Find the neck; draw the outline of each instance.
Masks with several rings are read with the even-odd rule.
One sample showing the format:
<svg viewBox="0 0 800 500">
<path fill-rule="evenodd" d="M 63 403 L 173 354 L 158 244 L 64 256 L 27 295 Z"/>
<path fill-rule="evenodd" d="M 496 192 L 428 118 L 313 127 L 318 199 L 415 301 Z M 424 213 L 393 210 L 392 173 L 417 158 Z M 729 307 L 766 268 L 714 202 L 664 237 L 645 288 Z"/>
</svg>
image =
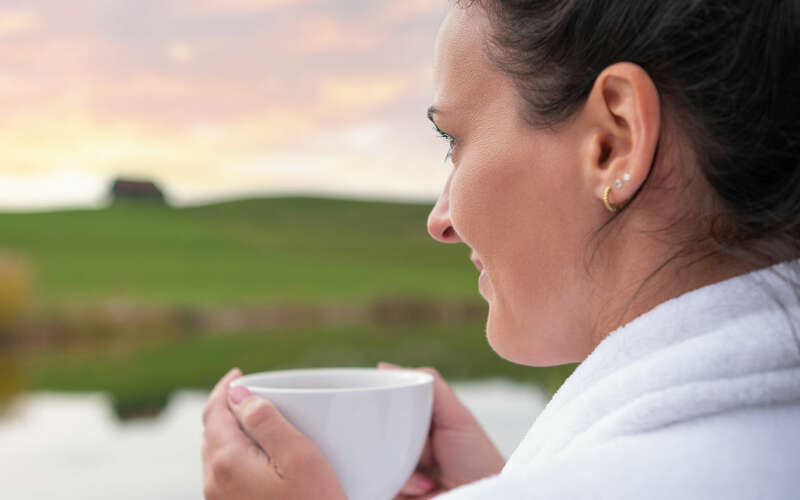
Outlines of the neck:
<svg viewBox="0 0 800 500">
<path fill-rule="evenodd" d="M 596 309 L 592 338 L 594 348 L 613 331 L 663 303 L 691 291 L 755 270 L 760 266 L 742 264 L 738 259 L 707 249 L 683 255 L 656 242 L 631 241 L 626 251 L 617 252 L 617 257 L 612 260 L 604 282 L 608 286 L 606 296 L 605 304 L 600 304 Z"/>
</svg>

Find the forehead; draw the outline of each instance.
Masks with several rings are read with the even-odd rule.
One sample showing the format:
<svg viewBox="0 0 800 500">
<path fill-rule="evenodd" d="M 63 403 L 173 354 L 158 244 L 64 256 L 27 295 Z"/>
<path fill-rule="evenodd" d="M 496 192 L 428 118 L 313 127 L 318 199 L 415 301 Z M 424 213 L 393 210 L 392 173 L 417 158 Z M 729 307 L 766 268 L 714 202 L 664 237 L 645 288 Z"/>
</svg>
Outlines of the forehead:
<svg viewBox="0 0 800 500">
<path fill-rule="evenodd" d="M 476 6 L 467 8 L 452 6 L 439 31 L 434 54 L 434 104 L 444 110 L 449 106 L 470 101 L 491 91 L 493 85 L 497 84 L 501 76 L 488 60 L 485 54 L 485 45 L 490 28 L 488 18 L 482 8 Z"/>
</svg>

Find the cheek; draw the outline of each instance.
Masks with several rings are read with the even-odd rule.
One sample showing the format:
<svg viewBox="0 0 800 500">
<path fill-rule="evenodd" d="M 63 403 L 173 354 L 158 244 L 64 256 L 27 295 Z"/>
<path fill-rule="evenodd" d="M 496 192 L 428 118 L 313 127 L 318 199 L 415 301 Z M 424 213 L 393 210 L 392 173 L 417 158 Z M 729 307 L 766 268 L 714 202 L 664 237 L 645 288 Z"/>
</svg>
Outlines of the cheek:
<svg viewBox="0 0 800 500">
<path fill-rule="evenodd" d="M 542 282 L 541 268 L 548 265 L 541 251 L 552 246 L 543 235 L 548 232 L 540 216 L 545 211 L 547 202 L 538 192 L 539 183 L 537 178 L 535 165 L 528 166 L 514 157 L 496 155 L 484 159 L 478 164 L 465 165 L 454 175 L 451 187 L 450 200 L 451 219 L 456 230 L 463 240 L 476 251 L 487 270 L 489 280 L 485 289 L 490 306 L 497 312 L 502 309 L 505 322 L 535 300 Z"/>
<path fill-rule="evenodd" d="M 486 266 L 489 278 L 487 299 L 491 308 L 487 330 L 489 343 L 498 354 L 514 362 L 546 362 L 550 350 L 556 358 L 563 358 L 565 346 L 559 336 L 573 330 L 574 315 L 566 314 L 578 298 L 574 294 L 580 251 L 580 229 L 575 217 L 575 182 L 569 181 L 569 152 L 553 150 L 535 153 L 528 151 L 518 156 L 488 155 L 478 164 L 464 164 L 453 176 L 450 194 L 451 219 L 456 230 L 465 242 L 474 248 Z"/>
<path fill-rule="evenodd" d="M 507 279 L 529 279 L 550 268 L 550 264 L 570 253 L 566 239 L 570 221 L 567 215 L 570 204 L 565 183 L 560 177 L 564 171 L 552 167 L 558 163 L 540 152 L 522 151 L 515 155 L 500 151 L 493 155 L 490 149 L 486 153 L 459 167 L 453 176 L 450 189 L 450 213 L 454 228 L 465 242 L 477 251 L 495 280 L 508 272 L 513 276 L 503 276 Z"/>
<path fill-rule="evenodd" d="M 499 242 L 507 239 L 513 227 L 517 213 L 522 209 L 520 197 L 513 191 L 515 183 L 524 182 L 523 173 L 518 169 L 513 168 L 502 158 L 482 157 L 484 155 L 458 167 L 453 176 L 450 189 L 450 213 L 454 228 L 466 243 L 477 250 L 484 257 L 489 257 L 483 253 L 488 251 L 487 242 Z"/>
</svg>

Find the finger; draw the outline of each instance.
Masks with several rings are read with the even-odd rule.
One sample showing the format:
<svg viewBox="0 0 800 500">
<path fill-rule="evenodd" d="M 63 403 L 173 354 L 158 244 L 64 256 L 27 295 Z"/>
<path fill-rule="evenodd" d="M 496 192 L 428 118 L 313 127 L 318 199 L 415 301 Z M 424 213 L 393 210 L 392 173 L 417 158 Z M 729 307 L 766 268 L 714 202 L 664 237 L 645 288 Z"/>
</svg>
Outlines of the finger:
<svg viewBox="0 0 800 500">
<path fill-rule="evenodd" d="M 241 376 L 241 371 L 235 368 L 230 371 L 216 384 L 209 397 L 203 412 L 203 424 L 206 429 L 212 420 L 221 418 L 224 420 L 224 412 L 221 410 L 227 410 L 227 393 L 230 383 L 237 378 Z"/>
<path fill-rule="evenodd" d="M 418 369 L 433 376 L 434 380 L 433 423 L 434 428 L 439 429 L 453 428 L 458 429 L 470 425 L 475 419 L 471 412 L 463 404 L 449 385 L 439 373 L 436 369 L 428 367 Z"/>
<path fill-rule="evenodd" d="M 242 375 L 238 370 L 232 370 L 218 383 L 211 395 L 204 411 L 204 439 L 207 452 L 212 453 L 216 450 L 227 445 L 246 446 L 250 444 L 246 437 L 242 432 L 236 419 L 227 404 L 229 386 L 230 382 Z"/>
<path fill-rule="evenodd" d="M 304 435 L 288 422 L 274 405 L 264 398 L 254 395 L 244 386 L 237 386 L 232 389 L 229 399 L 235 416 L 244 429 L 279 466 L 285 469 L 287 465 L 292 463 L 292 458 L 306 453 L 310 450 L 318 452 L 314 444 Z"/>
<path fill-rule="evenodd" d="M 227 393 L 230 383 L 237 378 L 241 377 L 241 372 L 238 368 L 234 368 L 219 380 L 210 394 L 206 406 L 206 410 L 209 410 L 215 406 L 227 405 Z M 208 416 L 205 410 L 203 415 L 204 421 Z"/>
<path fill-rule="evenodd" d="M 419 496 L 413 496 L 405 495 L 401 493 L 396 496 L 393 500 L 429 500 L 437 497 L 446 492 L 443 490 L 438 490 L 438 489 L 426 494 Z"/>
<path fill-rule="evenodd" d="M 419 472 L 414 472 L 407 482 L 400 490 L 400 494 L 407 496 L 416 497 L 427 494 L 433 491 L 438 486 L 434 480 Z"/>
<path fill-rule="evenodd" d="M 426 440 L 423 450 L 419 459 L 419 464 L 425 467 L 432 467 L 438 464 L 435 458 L 433 451 L 432 441 L 429 436 Z"/>
<path fill-rule="evenodd" d="M 385 362 L 380 361 L 377 365 L 379 369 L 408 369 L 401 367 L 401 366 L 386 362 Z"/>
<path fill-rule="evenodd" d="M 207 447 L 206 451 L 209 455 L 227 447 L 232 447 L 247 448 L 253 446 L 253 444 L 244 433 L 240 427 L 239 423 L 231 411 L 227 407 L 219 409 L 215 409 L 204 429 L 204 445 Z"/>
</svg>

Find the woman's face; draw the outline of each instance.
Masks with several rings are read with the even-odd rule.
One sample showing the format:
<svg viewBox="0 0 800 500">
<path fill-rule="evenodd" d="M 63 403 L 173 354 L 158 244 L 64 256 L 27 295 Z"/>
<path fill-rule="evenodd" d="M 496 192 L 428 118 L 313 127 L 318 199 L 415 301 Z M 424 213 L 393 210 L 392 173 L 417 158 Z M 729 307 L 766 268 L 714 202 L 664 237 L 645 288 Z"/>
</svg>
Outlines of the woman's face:
<svg viewBox="0 0 800 500">
<path fill-rule="evenodd" d="M 438 128 L 454 140 L 451 156 L 453 167 L 446 185 L 428 220 L 428 230 L 435 239 L 450 243 L 465 242 L 472 250 L 472 259 L 482 271 L 477 287 L 490 306 L 486 334 L 493 349 L 506 359 L 523 364 L 542 366 L 579 361 L 592 351 L 590 300 L 594 287 L 586 276 L 584 254 L 589 236 L 603 207 L 581 181 L 580 163 L 585 156 L 580 138 L 585 131 L 577 124 L 568 124 L 555 132 L 532 127 L 520 117 L 521 101 L 510 78 L 495 68 L 485 56 L 484 45 L 489 29 L 488 19 L 480 7 L 466 9 L 452 8 L 441 28 L 436 46 L 434 71 L 435 91 L 430 116 Z"/>
</svg>

